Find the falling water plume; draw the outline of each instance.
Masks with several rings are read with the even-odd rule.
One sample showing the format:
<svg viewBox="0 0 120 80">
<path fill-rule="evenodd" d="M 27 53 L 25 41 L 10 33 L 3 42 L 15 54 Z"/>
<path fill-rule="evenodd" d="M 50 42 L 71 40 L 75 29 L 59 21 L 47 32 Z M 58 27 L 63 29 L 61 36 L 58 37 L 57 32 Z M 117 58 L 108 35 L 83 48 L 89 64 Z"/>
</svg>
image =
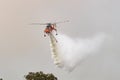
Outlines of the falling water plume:
<svg viewBox="0 0 120 80">
<path fill-rule="evenodd" d="M 59 67 L 70 71 L 74 69 L 79 63 L 89 55 L 94 53 L 98 53 L 97 52 L 100 48 L 100 47 L 103 42 L 105 38 L 105 34 L 98 34 L 90 38 L 84 38 L 86 39 L 79 38 L 73 39 L 65 35 L 61 34 L 58 35 L 54 37 L 54 36 L 51 32 L 50 36 L 50 40 L 51 54 L 54 61 L 54 64 Z"/>
</svg>

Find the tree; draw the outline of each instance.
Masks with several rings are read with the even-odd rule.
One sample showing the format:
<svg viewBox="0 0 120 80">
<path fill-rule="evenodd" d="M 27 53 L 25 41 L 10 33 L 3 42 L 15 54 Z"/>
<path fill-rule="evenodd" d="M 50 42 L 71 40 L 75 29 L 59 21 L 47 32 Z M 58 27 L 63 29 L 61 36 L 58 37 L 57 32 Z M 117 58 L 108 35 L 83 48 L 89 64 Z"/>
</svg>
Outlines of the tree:
<svg viewBox="0 0 120 80">
<path fill-rule="evenodd" d="M 0 80 L 3 80 L 1 77 Z"/>
<path fill-rule="evenodd" d="M 50 74 L 46 74 L 41 71 L 39 72 L 30 72 L 26 75 L 24 76 L 26 80 L 57 80 L 57 76 L 56 78 L 51 72 Z"/>
</svg>

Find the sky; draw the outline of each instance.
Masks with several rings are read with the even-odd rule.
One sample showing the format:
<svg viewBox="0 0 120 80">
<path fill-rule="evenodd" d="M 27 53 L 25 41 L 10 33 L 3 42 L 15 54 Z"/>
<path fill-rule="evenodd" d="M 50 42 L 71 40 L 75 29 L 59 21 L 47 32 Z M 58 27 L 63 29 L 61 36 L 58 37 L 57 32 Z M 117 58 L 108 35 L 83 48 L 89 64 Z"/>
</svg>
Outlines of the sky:
<svg viewBox="0 0 120 80">
<path fill-rule="evenodd" d="M 119 77 L 120 71 L 120 48 L 119 50 L 120 44 L 120 38 L 119 34 L 120 26 L 119 20 L 120 22 L 119 0 L 33 0 L 1 0 L 0 3 L 0 77 L 4 79 L 5 80 L 24 80 L 24 75 L 25 75 L 29 72 L 44 71 L 42 72 L 49 73 L 53 73 L 60 80 L 120 80 L 120 75 Z M 70 73 L 58 68 L 53 64 L 53 60 L 51 58 L 50 47 L 49 42 L 49 38 L 44 38 L 43 35 L 44 26 L 34 25 L 29 25 L 30 23 L 37 22 L 43 23 L 48 22 L 56 22 L 62 21 L 66 20 L 70 20 L 70 23 L 58 24 L 58 33 L 60 32 L 69 36 L 73 38 L 73 39 L 77 37 L 82 38 L 90 37 L 100 32 L 104 32 L 107 36 L 106 40 L 97 54 L 87 58 L 87 59 L 73 71 Z"/>
</svg>

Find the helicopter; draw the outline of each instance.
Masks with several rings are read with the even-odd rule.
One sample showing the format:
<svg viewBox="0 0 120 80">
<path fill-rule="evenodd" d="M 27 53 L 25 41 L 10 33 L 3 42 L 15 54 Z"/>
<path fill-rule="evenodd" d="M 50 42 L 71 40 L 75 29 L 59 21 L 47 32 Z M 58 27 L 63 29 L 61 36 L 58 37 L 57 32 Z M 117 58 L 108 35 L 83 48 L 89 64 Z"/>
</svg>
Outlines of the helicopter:
<svg viewBox="0 0 120 80">
<path fill-rule="evenodd" d="M 54 30 L 56 33 L 56 35 L 58 35 L 57 32 L 56 26 L 57 28 L 56 24 L 68 22 L 70 21 L 68 20 L 65 21 L 52 23 L 32 23 L 32 25 L 46 25 L 46 28 L 44 30 L 44 36 L 45 38 L 47 34 L 49 37 L 50 33 L 51 35 Z"/>
</svg>

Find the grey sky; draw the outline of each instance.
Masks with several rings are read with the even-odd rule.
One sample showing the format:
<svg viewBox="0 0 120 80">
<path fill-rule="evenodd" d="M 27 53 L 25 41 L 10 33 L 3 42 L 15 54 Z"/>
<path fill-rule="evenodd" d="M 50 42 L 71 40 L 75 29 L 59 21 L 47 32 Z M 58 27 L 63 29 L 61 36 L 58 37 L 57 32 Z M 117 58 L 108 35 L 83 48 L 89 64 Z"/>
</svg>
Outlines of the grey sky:
<svg viewBox="0 0 120 80">
<path fill-rule="evenodd" d="M 48 73 L 50 72 L 55 74 L 59 79 L 60 80 L 120 80 L 120 75 L 119 77 L 120 71 L 120 48 L 119 50 L 120 44 L 120 38 L 119 34 L 120 26 L 119 20 L 120 22 L 119 0 L 33 0 L 3 0 L 5 1 L 0 1 L 0 77 L 1 77 L 5 80 L 24 80 L 23 76 L 29 72 L 32 71 L 45 71 L 43 72 Z M 70 22 L 69 23 L 59 24 L 58 27 L 58 32 L 61 32 L 70 36 L 74 38 L 75 37 L 89 37 L 99 32 L 103 32 L 109 35 L 109 40 L 108 38 L 98 54 L 91 57 L 90 57 L 72 72 L 71 73 L 67 73 L 66 71 L 59 69 L 54 65 L 52 60 L 51 58 L 48 38 L 44 38 L 43 35 L 44 26 L 34 26 L 28 25 L 29 23 L 34 22 L 42 22 L 40 23 L 46 22 L 63 21 L 66 20 L 70 20 Z"/>
</svg>

